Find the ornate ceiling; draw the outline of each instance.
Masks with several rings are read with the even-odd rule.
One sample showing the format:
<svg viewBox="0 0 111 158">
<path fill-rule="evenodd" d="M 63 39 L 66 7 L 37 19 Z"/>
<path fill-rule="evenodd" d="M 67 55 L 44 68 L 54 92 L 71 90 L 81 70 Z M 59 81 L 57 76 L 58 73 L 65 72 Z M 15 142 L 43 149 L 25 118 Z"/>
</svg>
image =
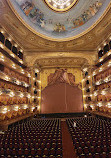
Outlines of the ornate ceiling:
<svg viewBox="0 0 111 158">
<path fill-rule="evenodd" d="M 28 26 L 27 25 L 25 21 L 21 18 L 10 2 L 12 0 L 0 0 L 0 24 L 10 35 L 19 45 L 21 45 L 24 51 L 25 59 L 31 67 L 35 62 L 35 61 L 41 59 L 46 60 L 44 59 L 49 59 L 49 63 L 50 63 L 50 59 L 59 58 L 64 58 L 66 61 L 66 58 L 83 58 L 87 59 L 88 63 L 93 64 L 96 59 L 97 55 L 97 49 L 100 45 L 102 43 L 110 36 L 111 28 L 111 1 L 109 5 L 108 5 L 108 1 L 106 0 L 104 2 L 107 7 L 106 8 L 102 15 L 93 25 L 82 34 L 76 35 L 71 39 L 67 37 L 67 41 L 57 41 L 49 38 L 45 38 L 44 36 L 39 35 L 39 32 L 35 31 Z M 78 6 L 79 2 L 78 0 L 78 4 L 73 8 L 75 8 Z M 80 30 L 81 26 L 77 28 L 76 29 Z M 86 22 L 83 26 L 88 24 L 88 22 Z M 93 17 L 91 19 L 98 15 L 98 13 Z M 103 4 L 100 9 L 101 11 L 101 8 L 102 10 Z M 53 12 L 55 15 L 55 11 L 50 11 Z M 86 4 L 82 3 L 84 7 L 84 5 Z M 49 9 L 47 6 L 45 8 Z M 61 15 L 64 13 L 60 14 L 62 13 L 58 14 Z M 18 9 L 20 9 L 19 7 L 18 5 Z M 35 0 L 36 3 L 37 0 Z M 91 1 L 94 2 L 93 0 Z"/>
<path fill-rule="evenodd" d="M 10 0 L 10 4 L 12 8 L 12 9 L 19 18 L 30 30 L 34 32 L 38 35 L 47 39 L 49 39 L 55 41 L 66 41 L 74 38 L 77 36 L 81 36 L 81 34 L 83 34 L 98 20 L 103 13 L 107 7 L 110 1 L 111 0 L 98 0 L 100 1 L 92 0 L 78 0 L 78 3 L 77 2 L 77 0 L 45 0 L 50 7 L 55 10 L 61 10 L 60 6 L 61 7 L 65 7 L 65 5 L 67 10 L 67 8 L 66 4 L 70 4 L 72 8 L 66 12 L 55 12 L 48 7 L 44 1 L 38 0 Z M 74 8 L 74 4 L 75 4 L 77 3 L 77 5 Z M 62 9 L 63 10 L 66 8 Z"/>
</svg>

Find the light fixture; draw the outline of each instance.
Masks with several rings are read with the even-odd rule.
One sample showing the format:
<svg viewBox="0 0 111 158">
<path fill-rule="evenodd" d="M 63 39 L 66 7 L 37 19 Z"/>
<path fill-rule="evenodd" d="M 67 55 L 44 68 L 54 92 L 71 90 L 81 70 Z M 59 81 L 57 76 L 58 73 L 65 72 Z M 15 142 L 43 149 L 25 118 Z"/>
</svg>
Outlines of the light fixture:
<svg viewBox="0 0 111 158">
<path fill-rule="evenodd" d="M 82 82 L 86 81 L 84 80 L 86 79 L 82 79 Z"/>
<path fill-rule="evenodd" d="M 94 95 L 90 94 L 90 98 L 91 97 Z"/>
<path fill-rule="evenodd" d="M 31 96 L 30 93 L 29 95 L 28 93 L 27 98 L 29 98 L 30 100 Z"/>
<path fill-rule="evenodd" d="M 4 107 L 2 111 L 3 114 L 7 113 L 7 109 L 8 111 L 7 107 Z"/>
<path fill-rule="evenodd" d="M 38 73 L 40 71 L 37 69 L 35 69 L 35 73 Z"/>
<path fill-rule="evenodd" d="M 83 71 L 87 71 L 87 68 L 84 68 Z"/>
<path fill-rule="evenodd" d="M 21 92 L 20 97 L 23 98 L 24 96 L 23 92 L 22 94 Z"/>
<path fill-rule="evenodd" d="M 92 105 L 89 106 L 93 109 L 94 109 L 94 106 Z"/>
<path fill-rule="evenodd" d="M 23 69 L 22 68 L 21 73 L 25 74 L 23 73 L 25 73 Z"/>
<path fill-rule="evenodd" d="M 111 50 L 110 50 L 107 55 L 109 55 L 107 56 L 111 55 Z"/>
<path fill-rule="evenodd" d="M 6 32 L 3 30 L 1 30 L 1 33 L 4 34 Z"/>
<path fill-rule="evenodd" d="M 11 53 L 10 55 L 15 58 L 15 55 Z"/>
<path fill-rule="evenodd" d="M 12 40 L 9 36 L 8 39 L 9 41 L 13 41 Z"/>
<path fill-rule="evenodd" d="M 31 76 L 28 72 L 28 77 L 32 77 Z"/>
<path fill-rule="evenodd" d="M 104 60 L 101 58 L 100 58 L 99 62 L 100 60 L 100 62 Z"/>
<path fill-rule="evenodd" d="M 94 96 L 97 96 L 98 95 L 97 92 L 94 92 Z"/>
<path fill-rule="evenodd" d="M 20 48 L 20 52 L 23 52 L 22 48 L 21 50 Z"/>
<path fill-rule="evenodd" d="M 18 85 L 21 83 L 17 80 L 16 83 Z"/>
<path fill-rule="evenodd" d="M 37 106 L 37 109 L 40 110 L 40 106 Z"/>
<path fill-rule="evenodd" d="M 13 91 L 12 90 L 9 94 L 10 97 L 13 97 L 15 95 Z"/>
<path fill-rule="evenodd" d="M 106 43 L 106 41 L 104 44 L 105 47 Z"/>
<path fill-rule="evenodd" d="M 107 83 L 109 80 L 108 78 L 105 78 L 104 81 L 105 82 Z"/>
<path fill-rule="evenodd" d="M 93 71 L 93 76 L 96 75 L 95 71 L 94 73 Z"/>
<path fill-rule="evenodd" d="M 5 80 L 8 81 L 11 79 L 7 76 L 5 76 Z"/>
<path fill-rule="evenodd" d="M 100 72 L 104 69 L 100 68 L 99 71 Z"/>
<path fill-rule="evenodd" d="M 97 80 L 96 85 L 100 85 L 100 82 L 98 81 Z"/>
<path fill-rule="evenodd" d="M 28 107 L 28 105 L 26 104 L 22 107 L 25 109 L 29 108 Z"/>
<path fill-rule="evenodd" d="M 1 48 L 5 48 L 4 47 L 1 43 L 0 46 Z"/>
<path fill-rule="evenodd" d="M 108 64 L 108 68 L 109 67 L 111 66 L 111 60 Z"/>
<path fill-rule="evenodd" d="M 17 106 L 15 106 L 14 109 L 16 111 L 18 111 L 19 107 Z"/>
<path fill-rule="evenodd" d="M 100 107 L 102 106 L 102 103 L 100 103 L 96 104 Z"/>
<path fill-rule="evenodd" d="M 101 94 L 104 95 L 107 93 L 104 91 L 102 91 Z"/>
<path fill-rule="evenodd" d="M 21 60 L 18 61 L 22 64 L 23 64 L 23 61 Z"/>
<path fill-rule="evenodd" d="M 68 10 L 76 4 L 78 0 L 45 0 L 46 4 L 52 9 L 59 12 L 67 11 Z"/>
<path fill-rule="evenodd" d="M 15 44 L 13 45 L 16 47 L 19 45 Z"/>
<path fill-rule="evenodd" d="M 29 86 L 26 82 L 25 85 L 25 87 L 28 87 Z"/>
<path fill-rule="evenodd" d="M 88 104 L 84 104 L 84 107 L 87 108 Z"/>
<path fill-rule="evenodd" d="M 32 107 L 31 110 L 33 111 L 35 108 L 36 107 Z"/>
<path fill-rule="evenodd" d="M 4 56 L 2 55 L 0 59 L 4 62 Z"/>
<path fill-rule="evenodd" d="M 12 64 L 12 66 L 15 70 L 16 69 L 15 64 Z"/>
</svg>

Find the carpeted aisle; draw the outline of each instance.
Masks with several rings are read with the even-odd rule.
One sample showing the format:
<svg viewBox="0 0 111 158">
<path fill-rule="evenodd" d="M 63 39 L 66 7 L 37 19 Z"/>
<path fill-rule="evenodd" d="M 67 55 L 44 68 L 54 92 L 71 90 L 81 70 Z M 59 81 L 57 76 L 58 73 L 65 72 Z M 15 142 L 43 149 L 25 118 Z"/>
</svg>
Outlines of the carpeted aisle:
<svg viewBox="0 0 111 158">
<path fill-rule="evenodd" d="M 67 121 L 61 121 L 62 136 L 62 140 L 63 150 L 63 158 L 77 158 L 76 154 L 75 154 L 72 140 L 69 132 L 68 129 L 66 122 Z"/>
</svg>

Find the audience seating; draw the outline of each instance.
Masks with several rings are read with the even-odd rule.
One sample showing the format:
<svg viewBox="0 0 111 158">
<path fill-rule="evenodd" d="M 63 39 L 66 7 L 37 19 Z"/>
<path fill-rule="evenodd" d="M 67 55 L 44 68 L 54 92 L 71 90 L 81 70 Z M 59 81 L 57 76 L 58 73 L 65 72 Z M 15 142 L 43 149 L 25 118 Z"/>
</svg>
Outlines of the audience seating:
<svg viewBox="0 0 111 158">
<path fill-rule="evenodd" d="M 34 119 L 21 124 L 19 124 L 14 127 L 10 128 L 3 134 L 1 135 L 0 133 L 0 158 L 6 157 L 9 158 L 24 158 L 28 157 L 33 158 L 37 157 L 40 158 L 62 158 L 62 142 L 61 129 L 60 120 L 58 119 Z"/>
<path fill-rule="evenodd" d="M 68 127 L 70 133 L 72 138 L 75 150 L 78 157 L 83 158 L 111 158 L 111 122 L 109 121 L 104 120 L 96 118 L 97 117 L 81 117 L 83 118 L 78 118 L 68 119 L 66 120 Z M 77 127 L 73 127 L 74 122 L 76 122 Z"/>
</svg>

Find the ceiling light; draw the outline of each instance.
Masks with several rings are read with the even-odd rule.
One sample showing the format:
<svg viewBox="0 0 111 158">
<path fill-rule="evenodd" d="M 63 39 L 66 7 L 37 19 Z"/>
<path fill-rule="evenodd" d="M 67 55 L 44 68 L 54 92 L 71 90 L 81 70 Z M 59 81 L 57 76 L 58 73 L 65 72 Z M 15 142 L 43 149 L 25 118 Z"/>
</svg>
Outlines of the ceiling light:
<svg viewBox="0 0 111 158">
<path fill-rule="evenodd" d="M 61 4 L 60 9 L 63 9 L 65 7 L 62 5 Z"/>
<path fill-rule="evenodd" d="M 65 4 L 68 6 L 70 6 L 70 3 Z"/>
<path fill-rule="evenodd" d="M 57 5 L 55 4 L 52 5 L 56 8 L 57 8 Z"/>
</svg>

